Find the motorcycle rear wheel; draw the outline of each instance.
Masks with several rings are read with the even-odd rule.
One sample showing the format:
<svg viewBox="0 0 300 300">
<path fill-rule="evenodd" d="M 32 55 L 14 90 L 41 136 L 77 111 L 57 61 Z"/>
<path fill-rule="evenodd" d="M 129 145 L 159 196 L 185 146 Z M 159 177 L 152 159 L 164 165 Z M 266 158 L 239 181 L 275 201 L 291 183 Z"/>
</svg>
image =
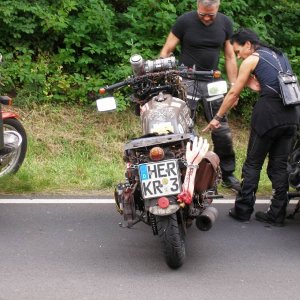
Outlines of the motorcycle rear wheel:
<svg viewBox="0 0 300 300">
<path fill-rule="evenodd" d="M 157 224 L 158 234 L 161 240 L 162 249 L 164 254 L 165 260 L 167 264 L 170 268 L 175 269 L 179 268 L 183 263 L 186 255 L 185 246 L 184 235 L 184 231 L 180 227 L 177 220 L 177 216 L 176 213 L 171 215 L 165 216 L 156 216 L 156 220 Z"/>
<path fill-rule="evenodd" d="M 3 119 L 3 127 L 4 131 L 9 130 L 16 131 L 20 134 L 22 138 L 22 142 L 20 146 L 17 151 L 15 151 L 9 154 L 10 158 L 9 163 L 2 167 L 0 165 L 0 177 L 5 176 L 3 175 L 13 174 L 17 172 L 21 166 L 25 158 L 25 157 L 27 150 L 27 137 L 26 132 L 23 126 L 19 120 L 14 118 L 6 118 L 8 119 Z"/>
</svg>

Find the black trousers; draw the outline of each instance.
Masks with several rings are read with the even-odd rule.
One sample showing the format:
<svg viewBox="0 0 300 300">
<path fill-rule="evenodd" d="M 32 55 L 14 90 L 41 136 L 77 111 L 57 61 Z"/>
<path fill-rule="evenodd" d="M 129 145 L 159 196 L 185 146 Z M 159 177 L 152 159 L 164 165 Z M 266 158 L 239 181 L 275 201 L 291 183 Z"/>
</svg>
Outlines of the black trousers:
<svg viewBox="0 0 300 300">
<path fill-rule="evenodd" d="M 235 170 L 235 153 L 233 147 L 231 131 L 228 124 L 228 120 L 226 116 L 221 120 L 221 127 L 212 131 L 211 136 L 214 147 L 214 152 L 219 156 L 220 160 L 220 167 L 222 171 L 222 177 L 225 178 L 228 176 L 232 175 Z M 208 97 L 207 86 L 209 82 L 205 81 L 195 81 L 189 80 L 185 81 L 188 87 L 189 105 L 192 112 L 193 120 L 197 109 L 198 102 L 202 104 L 205 118 L 208 123 L 210 122 L 218 111 L 224 99 L 223 95 L 215 97 Z"/>
<path fill-rule="evenodd" d="M 243 165 L 241 190 L 236 197 L 235 208 L 238 215 L 248 217 L 252 214 L 256 198 L 256 194 L 259 182 L 261 169 L 268 154 L 267 174 L 272 184 L 273 194 L 271 200 L 271 204 L 268 213 L 273 219 L 281 219 L 285 217 L 288 201 L 287 194 L 289 186 L 288 182 L 287 163 L 293 140 L 297 129 L 296 125 L 284 125 L 272 129 L 262 136 L 258 136 L 252 129 L 251 131 L 248 146 L 246 159 Z"/>
</svg>

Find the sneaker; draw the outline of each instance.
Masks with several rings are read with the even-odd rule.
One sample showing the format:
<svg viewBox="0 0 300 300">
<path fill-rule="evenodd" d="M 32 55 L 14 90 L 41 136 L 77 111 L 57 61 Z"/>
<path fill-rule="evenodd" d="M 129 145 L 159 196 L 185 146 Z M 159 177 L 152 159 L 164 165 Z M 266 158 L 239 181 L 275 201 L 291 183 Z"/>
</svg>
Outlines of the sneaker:
<svg viewBox="0 0 300 300">
<path fill-rule="evenodd" d="M 223 187 L 232 189 L 237 192 L 241 190 L 241 186 L 239 181 L 235 176 L 231 175 L 230 176 L 224 177 L 222 180 L 222 185 Z"/>
<path fill-rule="evenodd" d="M 255 213 L 255 216 L 256 220 L 262 222 L 267 223 L 271 225 L 280 227 L 284 226 L 284 219 L 280 218 L 280 220 L 277 220 L 273 218 L 266 212 L 259 211 Z"/>
<path fill-rule="evenodd" d="M 229 210 L 229 216 L 236 220 L 240 222 L 249 222 L 251 216 L 244 216 L 238 215 L 235 208 L 233 208 Z"/>
</svg>

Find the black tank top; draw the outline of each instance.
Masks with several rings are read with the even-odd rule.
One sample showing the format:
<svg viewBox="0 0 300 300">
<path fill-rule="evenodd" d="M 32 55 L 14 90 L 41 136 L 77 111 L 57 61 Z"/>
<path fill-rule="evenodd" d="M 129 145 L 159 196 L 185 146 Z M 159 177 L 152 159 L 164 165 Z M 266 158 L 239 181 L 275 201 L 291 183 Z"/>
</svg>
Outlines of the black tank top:
<svg viewBox="0 0 300 300">
<path fill-rule="evenodd" d="M 261 97 L 266 96 L 275 96 L 275 97 L 280 95 L 280 91 L 279 84 L 277 77 L 278 73 L 278 70 L 287 71 L 287 70 L 292 71 L 289 62 L 285 59 L 283 55 L 276 53 L 270 49 L 265 47 L 262 47 L 255 51 L 259 54 L 259 61 L 253 73 L 257 78 L 260 83 L 261 87 L 260 95 Z M 275 66 L 277 69 L 276 71 Z"/>
<path fill-rule="evenodd" d="M 255 51 L 259 53 L 259 61 L 253 72 L 260 84 L 261 88 L 258 100 L 253 109 L 251 121 L 251 127 L 255 130 L 257 134 L 261 136 L 271 129 L 283 125 L 294 125 L 298 123 L 297 111 L 295 107 L 287 107 L 283 105 L 283 102 L 280 96 L 280 91 L 278 79 L 277 80 L 278 71 L 263 59 L 266 59 L 280 70 L 279 62 L 285 72 L 287 67 L 291 70 L 289 62 L 285 62 L 284 56 L 276 53 L 279 63 L 271 49 L 263 47 Z"/>
</svg>

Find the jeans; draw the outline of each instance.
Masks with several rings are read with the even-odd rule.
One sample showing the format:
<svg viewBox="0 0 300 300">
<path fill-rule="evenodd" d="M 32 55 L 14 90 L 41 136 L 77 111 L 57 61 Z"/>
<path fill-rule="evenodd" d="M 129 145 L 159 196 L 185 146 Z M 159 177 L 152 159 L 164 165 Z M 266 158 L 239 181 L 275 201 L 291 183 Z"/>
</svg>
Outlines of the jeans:
<svg viewBox="0 0 300 300">
<path fill-rule="evenodd" d="M 214 147 L 214 152 L 219 156 L 220 160 L 220 166 L 222 173 L 222 177 L 225 178 L 233 174 L 235 170 L 235 153 L 233 147 L 231 131 L 229 127 L 226 115 L 221 121 L 221 127 L 212 131 L 211 136 Z M 186 80 L 185 82 L 188 88 L 188 96 L 189 100 L 188 104 L 191 110 L 193 120 L 195 117 L 195 113 L 197 109 L 198 102 L 200 101 L 203 107 L 205 120 L 209 123 L 213 118 L 218 111 L 224 99 L 223 95 L 212 97 L 208 97 L 207 86 L 208 82 L 204 81 L 200 81 Z"/>
<path fill-rule="evenodd" d="M 236 197 L 235 206 L 236 213 L 240 216 L 248 218 L 250 217 L 253 211 L 256 198 L 256 194 L 259 182 L 261 170 L 266 157 L 268 156 L 267 174 L 272 184 L 273 194 L 271 200 L 271 204 L 268 213 L 274 220 L 284 219 L 286 212 L 286 207 L 288 203 L 287 193 L 289 186 L 288 182 L 287 163 L 292 144 L 293 138 L 297 129 L 296 125 L 281 125 L 270 130 L 262 136 L 257 135 L 254 130 L 251 130 L 248 146 L 246 159 L 243 165 L 242 172 L 242 177 L 241 190 Z"/>
</svg>

